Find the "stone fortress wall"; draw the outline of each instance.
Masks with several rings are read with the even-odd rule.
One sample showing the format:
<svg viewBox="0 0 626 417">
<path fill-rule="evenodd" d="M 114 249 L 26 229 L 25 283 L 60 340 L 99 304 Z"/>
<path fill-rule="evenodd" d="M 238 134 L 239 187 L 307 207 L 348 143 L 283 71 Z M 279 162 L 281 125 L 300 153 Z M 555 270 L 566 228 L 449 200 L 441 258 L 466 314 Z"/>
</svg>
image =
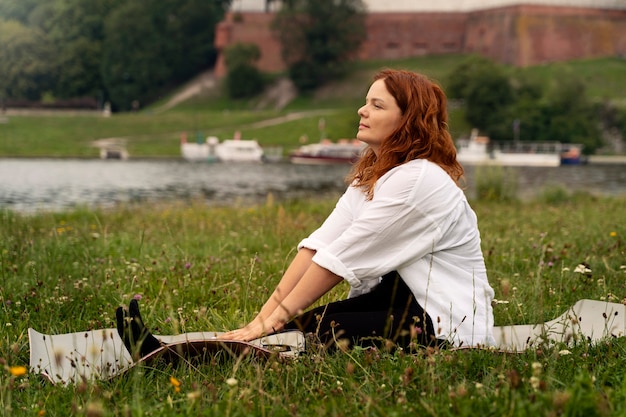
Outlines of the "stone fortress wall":
<svg viewBox="0 0 626 417">
<path fill-rule="evenodd" d="M 454 0 L 440 0 L 436 3 L 425 0 L 365 0 L 368 12 L 366 20 L 367 37 L 356 55 L 361 59 L 394 59 L 436 54 L 465 53 L 478 53 L 501 63 L 518 66 L 527 66 L 551 62 L 608 56 L 620 56 L 626 58 L 626 0 Z M 280 52 L 280 44 L 271 33 L 270 25 L 279 2 L 275 1 L 267 3 L 263 0 L 235 0 L 224 21 L 217 25 L 215 45 L 220 50 L 234 43 L 255 43 L 261 48 L 261 57 L 257 65 L 261 71 L 274 72 L 285 68 Z M 227 72 L 221 55 L 215 69 L 216 76 L 223 76 Z"/>
</svg>

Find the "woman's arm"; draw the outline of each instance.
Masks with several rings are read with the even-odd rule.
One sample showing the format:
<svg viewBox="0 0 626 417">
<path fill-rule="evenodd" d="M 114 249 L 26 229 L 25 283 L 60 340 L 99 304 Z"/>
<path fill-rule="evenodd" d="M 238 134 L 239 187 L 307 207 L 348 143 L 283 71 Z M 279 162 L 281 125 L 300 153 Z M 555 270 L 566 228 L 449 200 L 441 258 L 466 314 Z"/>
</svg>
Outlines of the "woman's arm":
<svg viewBox="0 0 626 417">
<path fill-rule="evenodd" d="M 298 252 L 285 272 L 281 280 L 271 295 L 268 299 L 255 319 L 264 322 L 291 292 L 303 276 L 312 263 L 312 259 L 316 252 L 306 248 L 301 248 Z"/>
<path fill-rule="evenodd" d="M 228 332 L 222 335 L 221 339 L 234 340 L 251 340 L 279 330 L 294 316 L 311 305 L 332 288 L 342 281 L 342 278 L 312 262 L 312 257 L 315 252 L 307 249 L 301 249 L 281 280 L 281 281 L 256 318 L 243 328 Z"/>
</svg>

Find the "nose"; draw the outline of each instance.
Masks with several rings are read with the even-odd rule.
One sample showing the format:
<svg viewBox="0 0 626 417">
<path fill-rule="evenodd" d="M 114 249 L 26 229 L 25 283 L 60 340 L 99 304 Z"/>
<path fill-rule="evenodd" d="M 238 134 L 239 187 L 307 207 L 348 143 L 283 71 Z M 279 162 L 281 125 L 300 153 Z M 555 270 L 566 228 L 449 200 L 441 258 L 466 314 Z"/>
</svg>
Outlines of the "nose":
<svg viewBox="0 0 626 417">
<path fill-rule="evenodd" d="M 365 104 L 364 106 L 360 107 L 357 112 L 358 115 L 362 117 L 365 117 L 366 108 Z"/>
</svg>

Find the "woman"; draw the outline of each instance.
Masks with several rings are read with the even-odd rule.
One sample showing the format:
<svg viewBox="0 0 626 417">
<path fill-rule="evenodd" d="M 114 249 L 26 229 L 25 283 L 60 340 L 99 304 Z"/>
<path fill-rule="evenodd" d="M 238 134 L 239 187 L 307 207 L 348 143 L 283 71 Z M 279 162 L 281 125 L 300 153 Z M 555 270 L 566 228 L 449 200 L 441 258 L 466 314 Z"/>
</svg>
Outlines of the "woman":
<svg viewBox="0 0 626 417">
<path fill-rule="evenodd" d="M 298 253 L 258 315 L 245 327 L 226 333 L 222 338 L 233 340 L 251 340 L 280 330 L 297 328 L 316 335 L 328 346 L 340 339 L 364 345 L 390 340 L 404 347 L 415 341 L 420 345 L 445 344 L 453 346 L 491 345 L 493 321 L 491 302 L 494 294 L 487 280 L 476 217 L 458 183 L 464 170 L 456 160 L 456 151 L 447 127 L 446 97 L 441 88 L 422 75 L 401 70 L 384 70 L 375 76 L 363 106 L 358 111 L 360 118 L 357 138 L 369 146 L 348 176 L 351 184 L 323 225 L 300 243 Z M 348 299 L 302 312 L 344 279 L 352 286 Z"/>
<path fill-rule="evenodd" d="M 221 338 L 228 340 L 250 340 L 285 329 L 298 329 L 317 336 L 323 345 L 334 346 L 339 340 L 364 346 L 393 343 L 402 347 L 442 345 L 451 346 L 492 345 L 493 314 L 491 304 L 494 293 L 487 280 L 476 217 L 458 183 L 463 176 L 463 169 L 456 159 L 456 151 L 447 127 L 446 97 L 440 87 L 419 74 L 396 70 L 385 70 L 377 74 L 358 113 L 360 117 L 357 138 L 368 146 L 348 177 L 350 185 L 326 221 L 299 245 L 299 250 L 276 288 L 255 318 L 244 327 L 223 334 Z M 344 279 L 351 285 L 349 298 L 301 313 Z M 159 346 L 158 341 L 150 337 L 142 345 L 142 354 Z M 139 317 L 138 307 L 131 305 L 131 316 Z M 118 323 L 125 314 L 118 310 Z"/>
</svg>

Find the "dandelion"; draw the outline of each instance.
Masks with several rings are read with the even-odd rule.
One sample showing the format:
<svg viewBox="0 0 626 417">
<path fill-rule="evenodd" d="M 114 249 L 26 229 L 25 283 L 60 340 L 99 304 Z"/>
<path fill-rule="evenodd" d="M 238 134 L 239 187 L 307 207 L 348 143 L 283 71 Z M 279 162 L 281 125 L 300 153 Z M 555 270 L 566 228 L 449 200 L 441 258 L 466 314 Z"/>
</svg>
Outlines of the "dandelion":
<svg viewBox="0 0 626 417">
<path fill-rule="evenodd" d="M 174 388 L 174 391 L 178 393 L 180 390 L 181 383 L 178 379 L 173 376 L 170 376 L 169 380 L 171 384 Z"/>
<path fill-rule="evenodd" d="M 25 375 L 27 372 L 27 368 L 23 366 L 13 366 L 9 368 L 9 371 L 12 376 L 17 377 Z"/>
<path fill-rule="evenodd" d="M 610 237 L 615 237 L 617 236 L 617 232 L 613 231 L 610 232 Z"/>
<path fill-rule="evenodd" d="M 238 383 L 237 379 L 236 379 L 232 377 L 230 378 L 229 378 L 225 381 L 228 386 L 233 387 L 237 385 Z"/>
</svg>

